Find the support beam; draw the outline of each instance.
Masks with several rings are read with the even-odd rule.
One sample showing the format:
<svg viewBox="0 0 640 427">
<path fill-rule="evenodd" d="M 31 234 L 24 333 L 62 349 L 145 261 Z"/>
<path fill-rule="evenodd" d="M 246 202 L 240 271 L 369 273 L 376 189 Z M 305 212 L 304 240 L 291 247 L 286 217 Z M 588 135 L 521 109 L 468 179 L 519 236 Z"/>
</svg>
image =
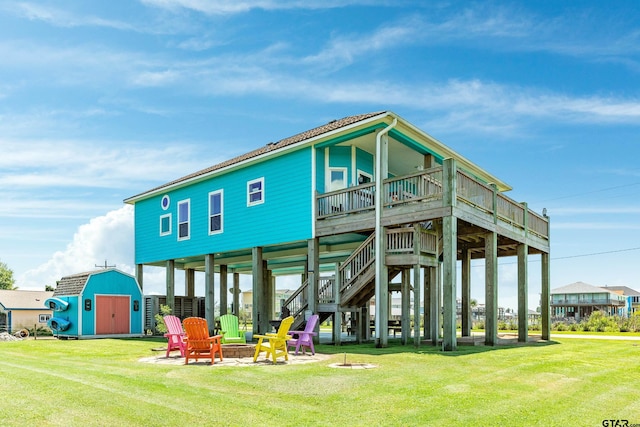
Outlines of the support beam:
<svg viewBox="0 0 640 427">
<path fill-rule="evenodd" d="M 461 276 L 462 283 L 462 315 L 461 334 L 463 337 L 467 337 L 471 335 L 472 324 L 471 301 L 471 251 L 467 248 L 462 248 L 462 278 Z"/>
<path fill-rule="evenodd" d="M 550 318 L 550 274 L 549 253 L 541 253 L 541 302 L 540 300 L 541 307 L 541 320 L 542 334 L 541 338 L 544 340 L 549 340 L 550 338 L 551 325 Z"/>
<path fill-rule="evenodd" d="M 215 295 L 214 291 L 215 283 L 215 274 L 214 272 L 215 268 L 214 263 L 215 259 L 213 254 L 207 254 L 205 257 L 205 316 L 211 333 L 212 333 L 215 325 L 214 321 L 215 319 Z"/>
<path fill-rule="evenodd" d="M 240 307 L 240 274 L 234 271 L 233 276 L 233 314 L 239 317 L 240 315 L 240 311 L 243 307 Z"/>
<path fill-rule="evenodd" d="M 435 268 L 429 268 L 430 272 L 430 300 L 431 304 L 430 309 L 430 335 L 432 343 L 435 347 L 439 345 L 441 327 L 440 323 L 441 301 L 441 269 L 440 264 Z"/>
<path fill-rule="evenodd" d="M 452 215 L 443 216 L 442 223 L 442 266 L 443 270 L 442 275 L 443 299 L 443 351 L 453 351 L 457 349 L 456 326 L 457 312 L 456 283 L 457 273 L 456 269 L 457 257 L 457 218 Z M 455 207 L 457 202 L 457 172 L 456 161 L 452 158 L 448 158 L 443 161 L 443 207 Z"/>
<path fill-rule="evenodd" d="M 342 319 L 341 312 L 336 310 L 333 315 L 332 330 L 333 340 L 335 345 L 337 346 L 341 345 L 342 325 Z M 340 264 L 335 262 L 335 276 L 333 292 L 336 307 L 340 307 L 340 294 L 341 280 L 339 268 Z M 368 328 L 368 321 L 367 326 Z"/>
<path fill-rule="evenodd" d="M 420 325 L 421 315 L 420 317 L 421 288 L 420 265 L 414 265 L 413 270 L 413 280 L 414 302 L 413 310 L 414 314 L 413 316 L 414 324 L 413 337 L 414 335 L 414 346 L 419 348 L 420 344 L 420 332 L 421 330 Z"/>
<path fill-rule="evenodd" d="M 430 280 L 431 270 L 432 267 L 424 267 L 423 270 L 424 277 L 423 278 L 424 304 L 423 302 L 424 308 L 423 322 L 424 324 L 424 332 L 423 332 L 425 340 L 429 340 L 432 338 L 431 333 L 430 321 L 431 321 L 430 313 L 431 309 L 431 289 L 433 285 Z"/>
<path fill-rule="evenodd" d="M 402 345 L 406 345 L 411 331 L 410 324 L 410 269 L 403 269 L 401 273 L 401 278 L 402 282 L 401 285 L 401 341 Z"/>
<path fill-rule="evenodd" d="M 494 346 L 497 344 L 497 322 L 498 300 L 497 263 L 497 234 L 494 232 L 489 232 L 485 234 L 485 345 Z"/>
<path fill-rule="evenodd" d="M 262 247 L 254 247 L 252 250 L 252 270 L 253 274 L 252 293 L 253 302 L 252 307 L 252 316 L 253 334 L 262 334 L 270 331 L 268 329 L 263 327 L 265 320 L 267 323 L 269 319 L 265 319 L 267 315 L 264 311 L 263 296 L 265 279 L 264 279 L 263 256 L 262 258 L 263 252 Z"/>
<path fill-rule="evenodd" d="M 518 342 L 527 342 L 528 336 L 528 264 L 527 260 L 528 256 L 528 245 L 524 244 L 519 244 L 517 248 L 518 280 Z"/>
<path fill-rule="evenodd" d="M 448 216 L 443 218 L 443 314 L 443 350 L 448 351 L 455 351 L 457 347 L 456 329 L 457 309 L 456 286 L 457 270 L 456 272 L 457 251 L 456 247 L 457 239 L 457 219 L 453 216 Z"/>
<path fill-rule="evenodd" d="M 194 297 L 195 295 L 195 270 L 190 268 L 188 268 L 184 270 L 185 274 L 185 296 L 190 297 Z"/>
<path fill-rule="evenodd" d="M 228 311 L 228 269 L 227 265 L 220 265 L 219 269 L 220 273 L 220 315 L 225 315 Z"/>
<path fill-rule="evenodd" d="M 320 273 L 319 256 L 319 238 L 308 239 L 307 256 L 307 276 L 309 281 L 307 289 L 308 289 L 307 299 L 308 305 L 307 309 L 313 313 L 317 313 L 318 289 L 319 286 L 318 281 Z"/>
<path fill-rule="evenodd" d="M 144 274 L 143 273 L 143 264 L 136 264 L 135 276 L 142 292 L 144 290 L 143 283 Z"/>
<path fill-rule="evenodd" d="M 170 307 L 173 313 L 175 307 L 175 260 L 167 260 L 166 263 L 166 305 Z"/>
</svg>

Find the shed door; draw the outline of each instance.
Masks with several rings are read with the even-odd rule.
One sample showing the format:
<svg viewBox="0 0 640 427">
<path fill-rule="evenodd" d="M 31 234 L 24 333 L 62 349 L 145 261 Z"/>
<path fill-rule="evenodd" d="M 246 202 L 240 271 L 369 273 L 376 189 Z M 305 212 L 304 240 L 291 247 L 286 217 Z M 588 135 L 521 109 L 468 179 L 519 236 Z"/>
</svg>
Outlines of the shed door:
<svg viewBox="0 0 640 427">
<path fill-rule="evenodd" d="M 111 334 L 130 334 L 130 296 L 113 296 L 107 295 L 99 296 L 96 296 L 96 335 Z"/>
</svg>

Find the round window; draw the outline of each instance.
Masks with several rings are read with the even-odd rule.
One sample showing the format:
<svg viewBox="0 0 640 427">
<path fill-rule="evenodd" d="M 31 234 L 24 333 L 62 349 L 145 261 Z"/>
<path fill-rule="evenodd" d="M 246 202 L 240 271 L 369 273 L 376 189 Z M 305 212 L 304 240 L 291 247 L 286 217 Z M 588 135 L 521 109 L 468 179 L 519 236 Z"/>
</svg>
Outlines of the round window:
<svg viewBox="0 0 640 427">
<path fill-rule="evenodd" d="M 170 199 L 168 195 L 164 195 L 162 198 L 161 202 L 161 206 L 163 210 L 167 210 L 169 208 L 170 204 Z"/>
</svg>

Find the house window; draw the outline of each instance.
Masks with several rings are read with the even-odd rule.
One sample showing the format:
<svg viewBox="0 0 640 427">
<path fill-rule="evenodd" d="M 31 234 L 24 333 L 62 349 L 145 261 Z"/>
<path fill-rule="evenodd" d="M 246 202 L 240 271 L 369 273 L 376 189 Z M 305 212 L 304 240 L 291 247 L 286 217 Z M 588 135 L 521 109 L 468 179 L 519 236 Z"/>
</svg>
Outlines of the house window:
<svg viewBox="0 0 640 427">
<path fill-rule="evenodd" d="M 343 189 L 347 187 L 347 168 L 329 168 L 329 186 L 328 191 L 334 191 Z"/>
<path fill-rule="evenodd" d="M 264 203 L 264 178 L 260 178 L 255 180 L 247 182 L 247 206 L 251 206 Z"/>
<path fill-rule="evenodd" d="M 209 193 L 209 234 L 215 234 L 223 232 L 223 190 L 220 190 Z"/>
<path fill-rule="evenodd" d="M 172 234 L 171 233 L 171 214 L 168 214 L 160 216 L 160 236 L 164 236 Z"/>
<path fill-rule="evenodd" d="M 357 173 L 358 177 L 357 178 L 357 185 L 359 185 L 369 183 L 373 181 L 373 177 L 372 175 L 358 169 Z"/>
<path fill-rule="evenodd" d="M 39 317 L 39 323 L 47 323 L 51 316 L 50 314 L 40 314 Z"/>
<path fill-rule="evenodd" d="M 178 202 L 178 240 L 184 240 L 189 239 L 190 235 L 190 200 L 189 199 Z"/>
</svg>

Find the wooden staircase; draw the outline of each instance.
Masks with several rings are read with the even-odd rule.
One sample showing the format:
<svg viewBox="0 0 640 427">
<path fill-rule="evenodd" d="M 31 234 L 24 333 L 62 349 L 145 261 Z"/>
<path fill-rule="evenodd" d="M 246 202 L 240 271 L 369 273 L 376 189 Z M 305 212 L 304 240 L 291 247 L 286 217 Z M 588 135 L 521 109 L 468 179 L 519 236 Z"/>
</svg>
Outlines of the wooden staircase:
<svg viewBox="0 0 640 427">
<path fill-rule="evenodd" d="M 338 272 L 340 285 L 339 294 L 339 302 L 336 306 L 336 310 L 331 312 L 319 312 L 321 323 L 344 308 L 365 306 L 375 294 L 375 233 L 372 233 L 345 261 L 340 264 Z M 387 231 L 387 252 L 385 260 L 391 255 L 411 254 L 415 252 L 418 244 L 417 251 L 430 257 L 437 257 L 437 237 L 435 232 L 422 228 L 418 229 L 419 233 L 415 233 L 416 227 L 401 227 Z M 308 305 L 308 279 L 283 303 L 294 318 L 292 329 L 301 329 L 305 322 L 304 315 Z M 337 302 L 334 296 L 335 284 L 335 276 L 319 277 L 318 298 L 318 303 L 328 305 Z M 402 269 L 413 265 L 407 262 L 406 266 L 402 264 L 387 265 L 390 282 Z"/>
</svg>

